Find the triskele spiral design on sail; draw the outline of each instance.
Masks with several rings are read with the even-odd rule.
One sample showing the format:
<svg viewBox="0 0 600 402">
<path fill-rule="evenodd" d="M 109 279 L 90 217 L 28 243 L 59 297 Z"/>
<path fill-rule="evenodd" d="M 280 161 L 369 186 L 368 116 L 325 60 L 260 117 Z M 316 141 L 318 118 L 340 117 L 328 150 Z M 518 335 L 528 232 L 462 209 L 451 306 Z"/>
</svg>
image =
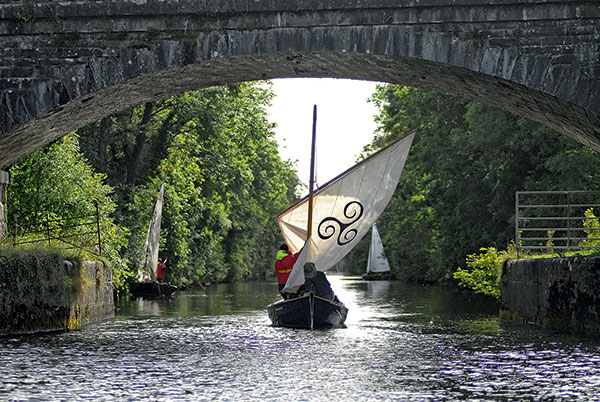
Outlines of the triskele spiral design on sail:
<svg viewBox="0 0 600 402">
<path fill-rule="evenodd" d="M 326 240 L 334 236 L 339 228 L 339 233 L 337 239 L 337 243 L 339 246 L 343 246 L 351 242 L 356 237 L 358 232 L 356 228 L 349 229 L 349 227 L 358 221 L 362 217 L 364 209 L 363 205 L 357 201 L 350 201 L 344 208 L 344 217 L 351 221 L 344 223 L 336 218 L 330 217 L 325 218 L 319 223 L 318 230 L 318 234 L 321 239 Z"/>
</svg>

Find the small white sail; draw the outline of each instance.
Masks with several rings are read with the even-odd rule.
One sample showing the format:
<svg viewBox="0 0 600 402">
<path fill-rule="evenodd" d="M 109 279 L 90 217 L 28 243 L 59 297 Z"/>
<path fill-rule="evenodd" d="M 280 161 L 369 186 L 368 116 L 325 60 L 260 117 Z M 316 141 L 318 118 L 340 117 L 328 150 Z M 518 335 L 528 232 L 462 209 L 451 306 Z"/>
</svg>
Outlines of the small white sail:
<svg viewBox="0 0 600 402">
<path fill-rule="evenodd" d="M 293 292 L 304 282 L 303 267 L 305 261 L 312 261 L 320 271 L 326 271 L 342 259 L 358 242 L 366 234 L 390 201 L 400 177 L 416 131 L 413 131 L 394 143 L 372 155 L 317 190 L 313 197 L 314 205 L 313 209 L 312 234 L 310 239 L 306 239 L 308 220 L 308 196 L 280 214 L 278 220 L 283 236 L 291 251 L 296 252 L 306 245 L 294 266 L 284 290 Z"/>
<path fill-rule="evenodd" d="M 141 273 L 142 277 L 138 279 L 142 282 L 155 282 L 157 279 L 157 271 L 159 248 L 160 233 L 162 214 L 164 187 L 164 182 L 161 186 L 157 199 L 149 226 L 144 248 L 145 260 L 145 270 Z"/>
<path fill-rule="evenodd" d="M 376 224 L 373 224 L 372 229 L 371 243 L 368 256 L 367 270 L 366 271 L 367 273 L 371 272 L 374 273 L 389 272 L 390 268 L 389 263 L 383 252 L 383 245 L 379 233 L 377 229 Z"/>
</svg>

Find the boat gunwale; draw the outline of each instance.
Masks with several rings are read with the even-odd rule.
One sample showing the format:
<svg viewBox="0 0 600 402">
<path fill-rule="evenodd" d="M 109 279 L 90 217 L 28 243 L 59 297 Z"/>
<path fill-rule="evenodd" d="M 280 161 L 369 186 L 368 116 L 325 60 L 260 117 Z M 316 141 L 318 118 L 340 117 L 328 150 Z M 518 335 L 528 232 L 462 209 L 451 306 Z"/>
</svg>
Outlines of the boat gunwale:
<svg viewBox="0 0 600 402">
<path fill-rule="evenodd" d="M 284 304 L 288 302 L 292 302 L 306 298 L 310 297 L 310 294 L 313 294 L 314 298 L 317 299 L 330 303 L 339 307 L 346 308 L 344 309 L 349 310 L 345 305 L 344 303 L 340 301 L 338 302 L 324 298 L 315 294 L 314 292 L 308 292 L 306 293 L 301 296 L 289 299 L 284 300 L 280 300 L 272 303 L 267 306 L 267 309 L 273 306 L 280 305 Z"/>
</svg>

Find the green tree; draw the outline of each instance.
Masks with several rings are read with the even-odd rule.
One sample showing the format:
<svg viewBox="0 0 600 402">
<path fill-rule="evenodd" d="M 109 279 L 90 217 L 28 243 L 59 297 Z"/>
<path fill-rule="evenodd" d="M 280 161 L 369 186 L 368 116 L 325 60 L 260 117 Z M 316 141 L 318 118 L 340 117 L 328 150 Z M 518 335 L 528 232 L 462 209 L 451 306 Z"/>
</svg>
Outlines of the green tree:
<svg viewBox="0 0 600 402">
<path fill-rule="evenodd" d="M 273 95 L 270 89 L 254 84 L 240 84 L 187 93 L 163 101 L 139 106 L 85 128 L 85 153 L 98 169 L 106 173 L 116 189 L 116 199 L 119 204 L 120 222 L 131 231 L 127 253 L 133 271 L 143 264 L 142 248 L 152 207 L 161 182 L 166 185 L 160 256 L 168 258 L 168 278 L 178 284 L 193 284 L 263 277 L 272 270 L 272 259 L 281 237 L 272 216 L 293 200 L 299 181 L 290 163 L 281 161 L 274 138 L 273 125 L 268 122 L 266 109 Z"/>
<path fill-rule="evenodd" d="M 103 254 L 112 263 L 115 270 L 114 281 L 118 288 L 123 285 L 126 274 L 127 260 L 121 258 L 121 250 L 126 247 L 126 230 L 113 222 L 112 215 L 116 206 L 111 196 L 113 189 L 105 183 L 106 176 L 95 172 L 79 151 L 78 137 L 72 134 L 62 138 L 30 155 L 26 160 L 10 169 L 11 181 L 8 194 L 10 205 L 8 209 L 8 220 L 23 225 L 33 225 L 47 220 L 69 219 L 69 223 L 75 224 L 85 221 L 89 222 L 91 218 L 75 218 L 77 217 L 95 215 L 97 204 L 100 215 L 100 226 Z M 76 231 L 82 237 L 84 232 L 90 232 L 89 228 Z"/>
<path fill-rule="evenodd" d="M 597 153 L 541 125 L 489 106 L 419 89 L 392 85 L 378 86 L 373 98 L 380 111 L 377 120 L 379 129 L 371 145 L 365 149 L 365 154 L 378 149 L 414 128 L 419 129 L 396 192 L 388 207 L 378 222 L 388 257 L 397 276 L 407 280 L 424 282 L 449 280 L 458 266 L 464 265 L 465 256 L 475 254 L 481 247 L 505 248 L 514 235 L 514 193 L 519 190 L 554 190 L 597 189 L 600 165 Z"/>
</svg>

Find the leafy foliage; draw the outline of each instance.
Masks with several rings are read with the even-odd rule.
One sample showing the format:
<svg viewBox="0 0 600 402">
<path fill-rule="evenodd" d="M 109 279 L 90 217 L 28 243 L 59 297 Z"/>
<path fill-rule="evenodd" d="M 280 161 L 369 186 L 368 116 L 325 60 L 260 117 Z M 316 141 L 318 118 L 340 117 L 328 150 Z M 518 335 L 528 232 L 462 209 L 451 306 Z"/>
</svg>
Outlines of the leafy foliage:
<svg viewBox="0 0 600 402">
<path fill-rule="evenodd" d="M 364 151 L 364 156 L 382 147 L 413 129 L 419 129 L 395 194 L 378 223 L 387 255 L 395 275 L 401 279 L 419 282 L 440 282 L 454 280 L 454 271 L 463 264 L 466 256 L 474 255 L 483 247 L 497 249 L 505 248 L 514 237 L 514 193 L 519 190 L 596 190 L 600 185 L 596 179 L 600 173 L 600 159 L 597 153 L 539 124 L 486 105 L 420 89 L 393 85 L 380 85 L 371 100 L 379 107 L 378 130 L 373 141 Z M 358 261 L 358 257 L 353 254 L 349 257 Z"/>
<path fill-rule="evenodd" d="M 263 277 L 272 271 L 272 256 L 281 240 L 273 215 L 294 199 L 298 179 L 290 163 L 281 161 L 271 124 L 267 120 L 266 107 L 273 96 L 269 89 L 253 84 L 238 84 L 182 94 L 164 101 L 146 104 L 104 120 L 84 129 L 85 153 L 98 170 L 105 172 L 116 190 L 120 223 L 130 229 L 129 247 L 124 253 L 132 263 L 130 269 L 134 271 L 143 265 L 143 244 L 152 210 L 161 182 L 166 183 L 161 239 L 161 258 L 168 258 L 167 279 L 177 284 L 186 285 Z"/>
<path fill-rule="evenodd" d="M 492 247 L 479 249 L 484 253 L 476 254 L 471 254 L 466 257 L 466 265 L 468 269 L 459 268 L 454 272 L 453 277 L 459 281 L 459 285 L 465 287 L 473 289 L 476 293 L 480 293 L 491 296 L 497 299 L 500 297 L 499 281 L 504 263 L 508 260 L 517 258 L 518 255 L 515 243 L 511 242 L 506 251 L 499 251 Z M 588 208 L 584 214 L 587 219 L 583 219 L 582 224 L 588 230 L 585 230 L 587 239 L 580 240 L 580 245 L 584 247 L 597 247 L 600 243 L 597 239 L 600 228 L 600 223 L 594 213 L 592 208 Z M 552 249 L 547 253 L 539 254 L 521 253 L 521 257 L 534 258 L 550 258 L 556 255 Z M 591 272 L 587 269 L 583 269 L 583 273 L 587 276 L 583 282 L 587 286 L 592 279 L 596 280 L 598 276 L 597 273 Z M 576 252 L 564 253 L 564 256 L 570 255 L 587 255 L 597 253 L 597 250 L 585 250 Z M 548 246 L 553 246 L 552 239 L 553 231 L 548 231 Z"/>
<path fill-rule="evenodd" d="M 502 266 L 507 259 L 516 255 L 516 249 L 514 244 L 506 251 L 498 251 L 495 247 L 481 248 L 482 253 L 468 255 L 466 259 L 466 264 L 469 269 L 465 269 L 459 268 L 452 276 L 459 281 L 459 285 L 473 289 L 476 293 L 480 293 L 500 299 L 500 291 L 498 283 L 502 270 Z"/>
<path fill-rule="evenodd" d="M 78 135 L 68 135 L 31 155 L 21 163 L 10 168 L 11 180 L 8 196 L 10 203 L 8 210 L 8 222 L 23 225 L 34 225 L 47 219 L 56 219 L 75 218 L 68 222 L 73 225 L 90 220 L 89 216 L 96 215 L 96 204 L 99 208 L 103 253 L 112 263 L 115 268 L 114 281 L 119 287 L 126 270 L 127 261 L 121 257 L 120 251 L 126 244 L 127 230 L 115 223 L 112 217 L 116 205 L 112 197 L 112 188 L 105 184 L 106 176 L 95 172 L 88 162 L 80 153 Z M 82 237 L 89 229 L 81 226 L 75 233 Z"/>
<path fill-rule="evenodd" d="M 584 213 L 585 218 L 588 218 L 583 220 L 583 227 L 586 228 L 585 232 L 587 239 L 581 241 L 581 245 L 585 247 L 598 247 L 600 244 L 600 240 L 594 240 L 600 238 L 600 222 L 594 213 L 594 208 L 588 208 Z"/>
<path fill-rule="evenodd" d="M 272 258 L 281 239 L 273 216 L 295 199 L 299 181 L 291 163 L 280 160 L 272 126 L 267 119 L 266 109 L 273 95 L 267 84 L 238 84 L 182 94 L 159 102 L 150 102 L 103 119 L 78 131 L 37 152 L 11 171 L 13 184 L 10 188 L 11 216 L 23 224 L 48 216 L 59 218 L 92 213 L 96 202 L 101 208 L 103 247 L 107 258 L 115 268 L 114 277 L 119 288 L 126 288 L 143 266 L 143 246 L 153 208 L 161 183 L 165 183 L 164 208 L 161 234 L 160 257 L 167 259 L 167 280 L 180 285 L 187 285 L 265 277 L 272 272 Z"/>
</svg>

